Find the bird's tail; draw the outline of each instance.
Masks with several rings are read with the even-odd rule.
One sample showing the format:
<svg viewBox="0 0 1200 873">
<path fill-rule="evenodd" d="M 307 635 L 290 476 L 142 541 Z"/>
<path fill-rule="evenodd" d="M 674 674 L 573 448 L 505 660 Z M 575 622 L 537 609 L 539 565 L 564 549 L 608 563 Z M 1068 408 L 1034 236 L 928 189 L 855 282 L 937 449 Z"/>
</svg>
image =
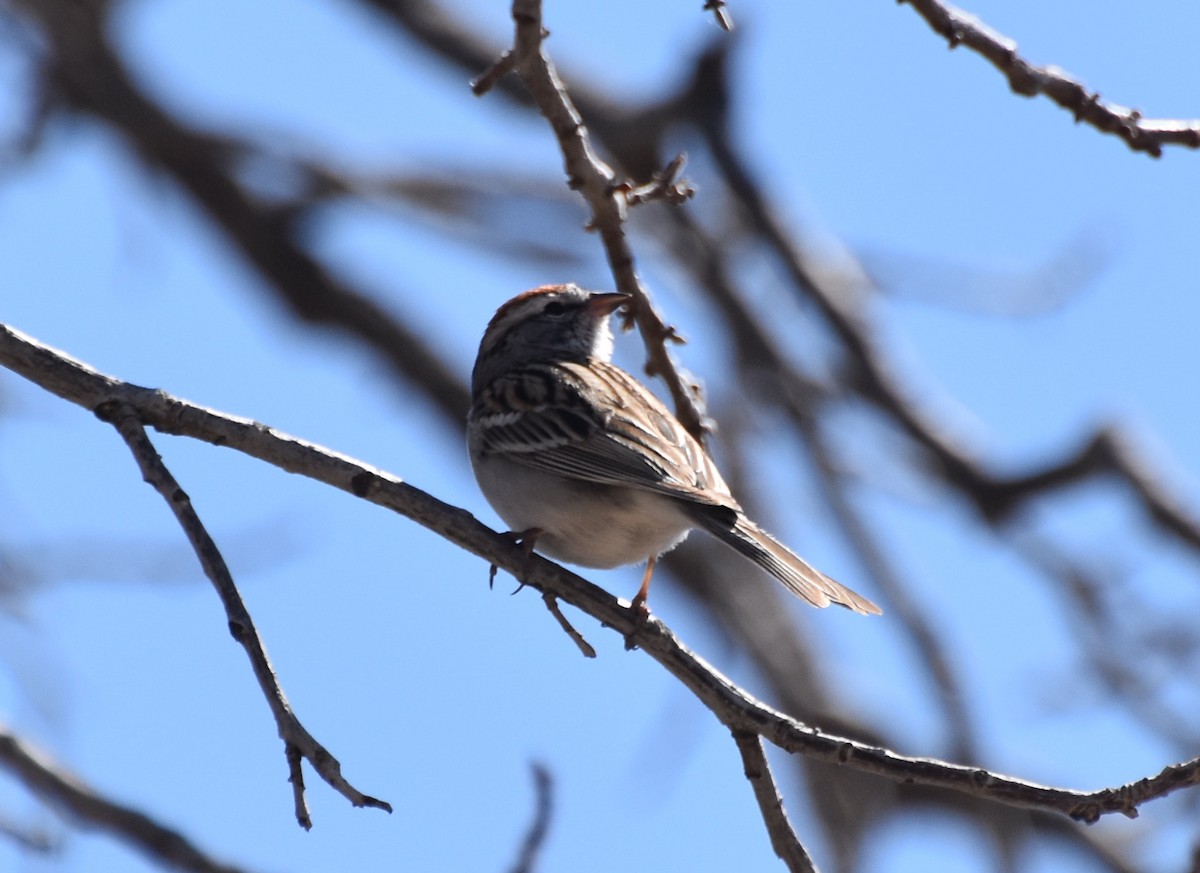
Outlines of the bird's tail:
<svg viewBox="0 0 1200 873">
<path fill-rule="evenodd" d="M 705 529 L 757 564 L 777 579 L 792 592 L 814 606 L 822 608 L 834 603 L 862 614 L 881 614 L 881 609 L 872 602 L 817 570 L 740 513 L 733 527 L 722 523 L 723 519 L 711 515 L 700 518 Z"/>
</svg>

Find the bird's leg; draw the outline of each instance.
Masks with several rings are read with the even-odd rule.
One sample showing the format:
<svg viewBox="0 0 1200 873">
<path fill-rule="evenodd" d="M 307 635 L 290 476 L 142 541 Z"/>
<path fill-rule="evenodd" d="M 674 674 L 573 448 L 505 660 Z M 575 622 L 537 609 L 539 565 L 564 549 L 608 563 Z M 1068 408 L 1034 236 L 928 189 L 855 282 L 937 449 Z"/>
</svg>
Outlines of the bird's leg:
<svg viewBox="0 0 1200 873">
<path fill-rule="evenodd" d="M 540 528 L 534 527 L 519 531 L 507 531 L 500 535 L 523 548 L 525 564 L 522 575 L 527 574 L 528 564 L 535 548 L 537 539 L 544 531 Z M 492 564 L 489 571 L 489 590 L 493 587 L 498 565 Z M 527 584 L 522 577 L 518 576 L 519 587 L 512 594 L 519 592 Z"/>
<path fill-rule="evenodd" d="M 639 590 L 631 602 L 630 608 L 636 612 L 644 615 L 648 615 L 649 611 L 646 605 L 651 578 L 656 561 L 656 556 L 651 556 L 648 559 L 641 586 Z"/>
<path fill-rule="evenodd" d="M 649 620 L 650 612 L 646 604 L 650 582 L 657 556 L 652 556 L 648 559 L 646 569 L 640 589 L 631 601 L 630 610 L 634 613 L 635 621 L 635 627 L 625 638 L 625 650 L 630 651 L 637 647 L 635 638 L 637 631 Z"/>
</svg>

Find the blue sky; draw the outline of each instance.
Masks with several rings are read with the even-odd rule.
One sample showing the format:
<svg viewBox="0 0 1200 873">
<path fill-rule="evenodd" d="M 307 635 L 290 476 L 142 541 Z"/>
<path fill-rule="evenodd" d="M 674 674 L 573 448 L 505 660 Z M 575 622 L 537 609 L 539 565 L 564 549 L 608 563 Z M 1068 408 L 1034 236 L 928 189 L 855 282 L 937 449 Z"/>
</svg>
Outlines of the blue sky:
<svg viewBox="0 0 1200 873">
<path fill-rule="evenodd" d="M 510 598 L 507 578 L 489 592 L 485 563 L 384 511 L 229 452 L 163 435 L 153 439 L 228 557 L 293 705 L 359 788 L 393 803 L 395 815 L 353 809 L 310 776 L 314 831 L 295 827 L 281 748 L 247 665 L 173 520 L 112 430 L 13 377 L 0 375 L 0 536 L 37 584 L 18 617 L 0 617 L 0 714 L 103 791 L 162 817 L 215 855 L 260 871 L 400 868 L 498 871 L 511 862 L 532 811 L 530 760 L 552 769 L 559 794 L 544 870 L 678 870 L 777 869 L 733 747 L 722 728 L 651 662 L 581 617 L 578 623 L 601 657 L 582 660 L 530 591 Z M 1047 101 L 1018 98 L 979 56 L 946 49 L 911 9 L 892 3 L 730 3 L 740 27 L 738 130 L 794 226 L 851 245 L 897 292 L 874 302 L 885 346 L 923 402 L 999 466 L 1054 455 L 1100 421 L 1127 421 L 1190 506 L 1199 505 L 1200 423 L 1194 404 L 1197 154 L 1174 149 L 1156 162 L 1071 119 Z M 39 153 L 0 175 L 0 319 L 115 376 L 254 419 L 373 463 L 498 525 L 475 487 L 456 433 L 392 382 L 383 365 L 340 337 L 298 329 L 257 288 L 258 279 L 165 180 L 144 175 L 111 131 L 76 122 L 55 124 Z M 547 128 L 512 117 L 346 3 L 127 2 L 114 35 L 144 87 L 192 122 L 243 131 L 350 166 L 407 171 L 466 165 L 555 178 L 560 162 Z M 878 486 L 861 500 L 972 681 L 988 766 L 1033 779 L 1090 789 L 1148 775 L 1177 756 L 1089 697 L 1051 590 L 950 500 L 905 476 L 883 440 L 845 447 Z M 522 288 L 561 278 L 610 287 L 597 246 L 578 276 L 546 275 L 450 240 L 403 209 L 332 210 L 320 226 L 320 256 L 420 324 L 465 378 L 482 328 L 496 305 Z M 1092 3 L 986 2 L 970 10 L 1017 41 L 1028 60 L 1062 66 L 1108 98 L 1155 116 L 1197 117 L 1199 7 L 1182 1 L 1098 10 Z M 578 72 L 635 101 L 655 97 L 683 76 L 693 52 L 719 34 L 698 4 L 545 4 L 550 50 L 565 73 Z M 850 707 L 886 722 L 910 754 L 939 755 L 941 736 L 894 627 L 844 614 L 796 609 L 796 618 L 823 648 Z M 1195 610 L 1195 561 L 1162 541 L 1112 488 L 1096 486 L 1038 512 L 1037 521 L 1092 559 L 1123 570 L 1132 609 Z M 893 820 L 862 864 L 866 871 L 992 870 L 961 822 Z M 705 360 L 703 314 L 681 276 L 655 262 L 649 240 L 632 238 L 655 299 L 693 342 L 680 352 L 686 366 L 721 389 Z M 1078 242 L 1097 274 L 1056 308 L 994 318 L 1039 266 Z M 27 858 L 0 841 L 0 868 L 32 870 L 156 870 L 105 836 L 64 832 L 65 852 L 50 862 Z M 667 584 L 654 591 L 654 610 L 719 669 L 761 693 L 762 682 Z M 777 522 L 784 537 L 843 580 L 860 572 L 815 500 L 801 495 L 799 518 Z M 1107 834 L 1136 839 L 1148 870 L 1182 869 L 1188 835 L 1154 831 L 1153 804 L 1139 823 L 1104 822 Z M 511 38 L 506 3 L 453 3 L 500 47 Z M 788 801 L 818 864 L 828 855 L 796 791 Z M 586 574 L 626 598 L 637 588 L 638 569 Z M 1047 849 L 1027 869 L 1080 870 L 1078 859 Z M 2 804 L 52 824 L 7 782 Z M 702 189 L 689 209 L 721 209 Z M 965 281 L 995 283 L 963 295 Z"/>
</svg>

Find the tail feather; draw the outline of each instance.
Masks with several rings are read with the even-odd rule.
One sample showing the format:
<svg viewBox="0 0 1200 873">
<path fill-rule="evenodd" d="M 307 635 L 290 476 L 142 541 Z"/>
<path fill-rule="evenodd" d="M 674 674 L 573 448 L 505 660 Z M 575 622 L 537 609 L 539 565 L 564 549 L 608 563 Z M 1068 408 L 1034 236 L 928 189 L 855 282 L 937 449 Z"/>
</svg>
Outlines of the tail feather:
<svg viewBox="0 0 1200 873">
<path fill-rule="evenodd" d="M 771 574 L 792 592 L 814 606 L 823 608 L 835 603 L 861 614 L 881 614 L 881 609 L 872 602 L 817 570 L 740 513 L 735 523 L 731 528 L 715 516 L 700 517 L 705 529 Z"/>
</svg>

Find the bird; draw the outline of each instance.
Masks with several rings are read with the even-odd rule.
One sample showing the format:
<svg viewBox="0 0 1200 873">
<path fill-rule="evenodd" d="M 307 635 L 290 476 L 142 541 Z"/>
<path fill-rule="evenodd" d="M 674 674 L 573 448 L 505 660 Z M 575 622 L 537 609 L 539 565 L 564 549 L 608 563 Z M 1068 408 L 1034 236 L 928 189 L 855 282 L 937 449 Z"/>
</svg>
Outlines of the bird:
<svg viewBox="0 0 1200 873">
<path fill-rule="evenodd" d="M 574 284 L 552 284 L 527 290 L 499 306 L 482 336 L 471 378 L 472 401 L 467 422 L 468 453 L 481 492 L 520 542 L 550 558 L 586 567 L 605 568 L 647 562 L 642 584 L 630 606 L 644 612 L 657 557 L 678 545 L 694 529 L 701 528 L 760 567 L 813 607 L 837 604 L 860 614 L 880 614 L 879 606 L 819 571 L 748 518 L 704 447 L 684 428 L 666 406 L 635 377 L 612 362 L 614 343 L 609 317 L 632 298 L 624 293 L 588 291 Z"/>
</svg>

